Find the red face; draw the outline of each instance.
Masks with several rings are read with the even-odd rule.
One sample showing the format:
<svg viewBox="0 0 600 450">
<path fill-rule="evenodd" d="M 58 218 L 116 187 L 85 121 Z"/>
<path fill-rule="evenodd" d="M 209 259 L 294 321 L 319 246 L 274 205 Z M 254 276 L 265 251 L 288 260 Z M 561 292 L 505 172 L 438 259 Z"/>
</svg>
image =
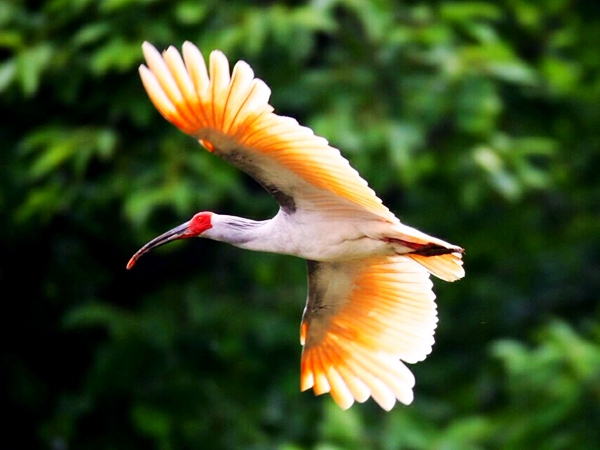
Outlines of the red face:
<svg viewBox="0 0 600 450">
<path fill-rule="evenodd" d="M 193 216 L 189 223 L 187 227 L 187 231 L 183 237 L 194 237 L 198 236 L 207 230 L 212 228 L 212 224 L 211 220 L 213 213 L 211 212 L 199 212 Z"/>
<path fill-rule="evenodd" d="M 207 230 L 212 228 L 212 212 L 200 212 L 193 216 L 191 220 L 172 229 L 144 245 L 130 260 L 127 266 L 129 270 L 141 256 L 152 249 L 177 239 L 196 237 L 199 236 Z"/>
</svg>

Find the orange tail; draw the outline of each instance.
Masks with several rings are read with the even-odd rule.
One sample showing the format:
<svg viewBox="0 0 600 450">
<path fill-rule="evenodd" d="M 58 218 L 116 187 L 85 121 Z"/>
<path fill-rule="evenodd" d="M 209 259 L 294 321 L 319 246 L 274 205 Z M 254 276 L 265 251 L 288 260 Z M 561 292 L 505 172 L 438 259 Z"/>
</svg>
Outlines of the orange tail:
<svg viewBox="0 0 600 450">
<path fill-rule="evenodd" d="M 464 251 L 462 248 L 421 232 L 415 229 L 402 224 L 397 227 L 398 234 L 392 238 L 386 238 L 390 241 L 396 242 L 412 250 L 405 254 L 426 268 L 429 272 L 437 277 L 446 281 L 455 281 L 465 276 L 462 257 Z"/>
<path fill-rule="evenodd" d="M 462 254 L 462 248 L 460 252 L 456 251 L 451 253 L 441 255 L 431 256 L 422 255 L 417 252 L 406 255 L 426 268 L 431 273 L 437 277 L 447 281 L 455 281 L 465 276 L 465 271 L 463 267 Z"/>
</svg>

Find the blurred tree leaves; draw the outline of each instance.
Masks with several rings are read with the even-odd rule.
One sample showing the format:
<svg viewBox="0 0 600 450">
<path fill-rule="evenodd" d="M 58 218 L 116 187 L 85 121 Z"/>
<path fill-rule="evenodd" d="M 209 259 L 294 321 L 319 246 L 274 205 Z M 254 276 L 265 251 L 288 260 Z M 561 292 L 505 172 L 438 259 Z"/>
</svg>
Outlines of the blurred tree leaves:
<svg viewBox="0 0 600 450">
<path fill-rule="evenodd" d="M 412 449 L 595 449 L 598 442 L 600 343 L 597 294 L 600 290 L 600 188 L 598 179 L 600 102 L 600 11 L 594 2 L 508 0 L 487 2 L 438 1 L 412 2 L 337 0 L 298 2 L 111 0 L 52 0 L 0 3 L 0 107 L 3 111 L 0 192 L 3 262 L 0 273 L 5 295 L 5 336 L 2 355 L 5 404 L 12 413 L 5 427 L 25 447 L 51 448 Z M 295 117 L 338 146 L 403 221 L 466 247 L 467 279 L 451 285 L 436 283 L 441 318 L 433 355 L 413 368 L 417 376 L 415 404 L 384 414 L 369 402 L 342 413 L 329 399 L 298 393 L 298 325 L 306 287 L 303 261 L 278 255 L 253 254 L 208 241 L 174 244 L 149 255 L 129 274 L 123 270 L 128 257 L 144 242 L 203 209 L 266 219 L 277 210 L 273 201 L 251 180 L 204 151 L 164 121 L 148 101 L 136 72 L 144 39 L 163 47 L 191 40 L 206 53 L 218 47 L 233 61 L 244 58 L 270 86 L 276 112 Z"/>
<path fill-rule="evenodd" d="M 502 446 L 509 448 L 534 447 L 548 449 L 590 448 L 600 436 L 598 429 L 588 429 L 586 424 L 600 416 L 600 351 L 599 330 L 597 325 L 588 339 L 579 335 L 563 322 L 552 321 L 538 333 L 538 346 L 530 349 L 521 343 L 512 341 L 499 341 L 494 346 L 493 351 L 497 357 L 502 359 L 507 374 L 506 393 L 506 404 L 512 406 L 499 414 L 495 425 L 503 430 L 498 439 Z M 515 410 L 525 412 L 529 419 L 525 421 L 519 415 L 515 414 Z"/>
</svg>

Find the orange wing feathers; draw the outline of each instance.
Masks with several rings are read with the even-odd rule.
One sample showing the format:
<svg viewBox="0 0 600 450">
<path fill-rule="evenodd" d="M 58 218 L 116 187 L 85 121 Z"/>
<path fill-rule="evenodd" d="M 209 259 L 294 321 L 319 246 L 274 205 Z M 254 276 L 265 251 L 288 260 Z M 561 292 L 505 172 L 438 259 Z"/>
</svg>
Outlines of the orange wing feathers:
<svg viewBox="0 0 600 450">
<path fill-rule="evenodd" d="M 328 145 L 325 139 L 317 136 L 308 128 L 301 126 L 293 119 L 276 115 L 268 101 L 271 90 L 259 79 L 255 78 L 252 70 L 245 62 L 237 62 L 230 77 L 228 60 L 221 52 L 213 51 L 210 56 L 210 65 L 208 74 L 202 55 L 193 44 L 186 42 L 183 47 L 183 60 L 176 48 L 170 47 L 161 55 L 150 43 L 144 43 L 143 48 L 148 67 L 140 66 L 140 75 L 150 98 L 162 115 L 184 132 L 193 136 L 200 141 L 209 149 L 235 163 L 230 157 L 234 153 L 244 159 L 264 162 L 276 168 L 279 175 L 277 188 L 289 195 L 291 186 L 282 185 L 282 180 L 296 180 L 344 199 L 361 208 L 390 222 L 398 221 L 338 150 Z M 250 166 L 239 165 L 242 169 L 255 176 Z"/>
<path fill-rule="evenodd" d="M 313 388 L 317 395 L 329 392 L 340 407 L 346 409 L 356 401 L 363 402 L 371 395 L 383 409 L 390 410 L 397 400 L 409 405 L 413 398 L 414 377 L 402 361 L 413 363 L 423 360 L 431 351 L 434 341 L 433 336 L 437 321 L 435 298 L 427 270 L 406 256 L 395 256 L 331 263 L 309 263 L 309 298 L 301 326 L 304 347 L 301 372 L 301 390 Z"/>
</svg>

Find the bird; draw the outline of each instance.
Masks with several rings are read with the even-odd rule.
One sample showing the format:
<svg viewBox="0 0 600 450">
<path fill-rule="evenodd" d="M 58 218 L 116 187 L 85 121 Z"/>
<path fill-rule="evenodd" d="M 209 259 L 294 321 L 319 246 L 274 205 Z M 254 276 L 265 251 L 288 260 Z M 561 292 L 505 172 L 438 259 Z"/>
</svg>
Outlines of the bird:
<svg viewBox="0 0 600 450">
<path fill-rule="evenodd" d="M 244 61 L 237 62 L 231 71 L 227 57 L 217 49 L 211 52 L 207 64 L 200 50 L 187 40 L 180 51 L 171 46 L 161 53 L 151 43 L 143 42 L 142 49 L 146 62 L 138 67 L 142 83 L 151 101 L 164 118 L 199 142 L 207 151 L 246 172 L 268 191 L 279 204 L 279 210 L 272 219 L 259 221 L 206 211 L 198 212 L 188 221 L 151 240 L 133 255 L 126 266 L 130 270 L 141 256 L 151 250 L 174 240 L 198 237 L 224 242 L 243 249 L 292 255 L 307 260 L 308 293 L 300 327 L 301 358 L 300 363 L 300 390 L 312 389 L 316 395 L 328 393 L 342 410 L 371 398 L 387 412 L 398 402 L 408 405 L 413 401 L 415 378 L 407 365 L 423 361 L 432 350 L 438 318 L 430 274 L 447 281 L 456 281 L 464 276 L 463 249 L 403 224 L 382 202 L 340 151 L 293 118 L 277 115 L 269 102 L 271 90 Z"/>
</svg>

